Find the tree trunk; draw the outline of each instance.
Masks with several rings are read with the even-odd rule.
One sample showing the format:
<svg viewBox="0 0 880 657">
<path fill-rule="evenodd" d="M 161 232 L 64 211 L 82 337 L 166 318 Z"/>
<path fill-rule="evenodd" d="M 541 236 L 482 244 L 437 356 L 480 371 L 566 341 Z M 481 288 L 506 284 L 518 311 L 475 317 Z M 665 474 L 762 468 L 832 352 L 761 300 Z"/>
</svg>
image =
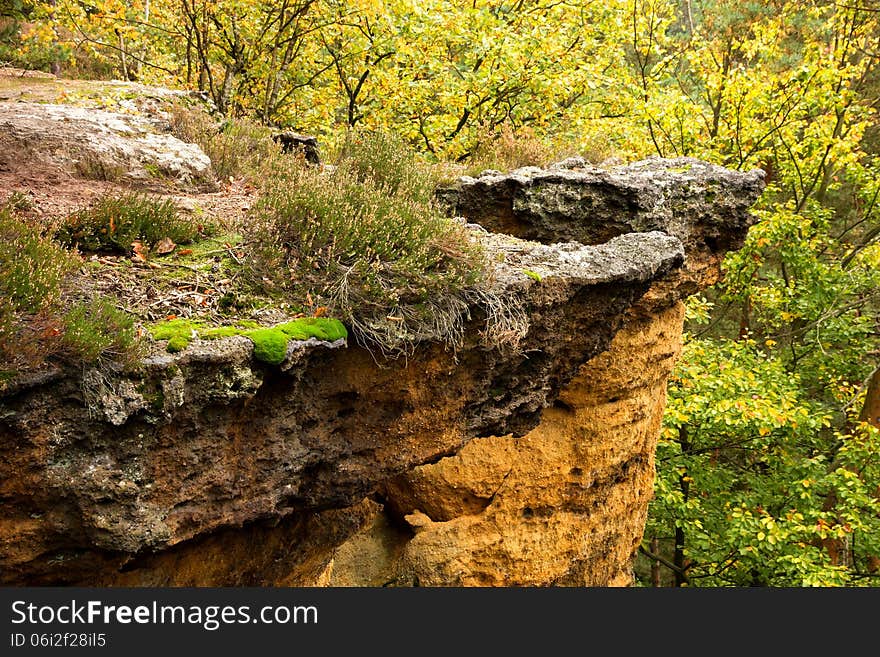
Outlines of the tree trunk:
<svg viewBox="0 0 880 657">
<path fill-rule="evenodd" d="M 128 81 L 129 77 L 124 39 L 122 34 L 117 28 L 116 33 L 118 37 L 120 58 L 121 63 L 122 79 Z"/>
<path fill-rule="evenodd" d="M 859 416 L 859 420 L 867 423 L 875 427 L 880 428 L 880 366 L 874 370 L 869 380 L 865 401 Z M 875 573 L 880 571 L 880 556 L 872 555 L 868 559 L 868 572 Z M 880 498 L 880 486 L 875 492 L 875 497 Z"/>
<path fill-rule="evenodd" d="M 859 416 L 859 420 L 868 423 L 875 427 L 880 428 L 880 366 L 872 374 L 869 381 L 864 404 Z"/>
<path fill-rule="evenodd" d="M 675 541 L 673 562 L 676 567 L 674 572 L 675 578 L 675 587 L 685 586 L 688 582 L 686 571 L 687 565 L 684 552 L 686 543 L 686 536 L 683 528 L 678 524 L 675 529 Z M 689 495 L 689 485 L 690 481 L 686 471 L 679 476 L 679 484 L 683 497 L 683 501 L 687 503 Z M 679 438 L 682 454 L 688 454 L 690 446 L 689 439 L 686 427 L 682 426 L 679 430 Z"/>
<path fill-rule="evenodd" d="M 651 581 L 653 587 L 661 587 L 661 572 L 660 568 L 661 564 L 660 561 L 656 559 L 652 561 L 651 570 Z M 657 537 L 653 537 L 651 541 L 651 550 L 653 554 L 659 554 L 659 541 Z"/>
</svg>

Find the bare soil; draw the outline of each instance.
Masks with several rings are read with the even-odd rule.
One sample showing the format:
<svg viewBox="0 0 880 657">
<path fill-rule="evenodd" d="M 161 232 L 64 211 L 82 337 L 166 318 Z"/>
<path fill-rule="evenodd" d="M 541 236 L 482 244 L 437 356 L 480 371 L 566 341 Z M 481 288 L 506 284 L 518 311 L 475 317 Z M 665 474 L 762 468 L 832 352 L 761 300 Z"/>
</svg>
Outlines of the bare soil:
<svg viewBox="0 0 880 657">
<path fill-rule="evenodd" d="M 66 284 L 65 296 L 70 300 L 101 296 L 117 299 L 117 306 L 133 314 L 146 324 L 171 317 L 192 317 L 215 323 L 227 323 L 239 315 L 268 322 L 280 321 L 297 314 L 283 305 L 268 311 L 269 303 L 242 292 L 242 264 L 247 246 L 240 236 L 258 192 L 255 186 L 243 178 L 223 180 L 216 192 L 202 192 L 176 186 L 165 179 L 141 182 L 88 179 L 36 153 L 26 152 L 7 135 L 0 134 L 0 204 L 17 199 L 17 214 L 52 232 L 70 214 L 83 209 L 100 196 L 136 192 L 172 199 L 181 212 L 215 229 L 210 237 L 195 245 L 178 245 L 169 255 L 150 255 L 145 263 L 132 252 L 125 254 L 82 253 L 83 267 Z M 0 102 L 59 103 L 118 112 L 155 112 L 158 104 L 173 92 L 131 83 L 61 80 L 47 73 L 0 67 Z"/>
</svg>

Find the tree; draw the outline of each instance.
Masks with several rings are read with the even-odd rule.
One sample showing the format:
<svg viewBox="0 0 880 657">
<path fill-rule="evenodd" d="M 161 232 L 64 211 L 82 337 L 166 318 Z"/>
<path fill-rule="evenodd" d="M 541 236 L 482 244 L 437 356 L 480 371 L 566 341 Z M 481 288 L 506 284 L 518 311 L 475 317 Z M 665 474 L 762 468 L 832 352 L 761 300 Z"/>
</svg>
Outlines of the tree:
<svg viewBox="0 0 880 657">
<path fill-rule="evenodd" d="M 702 30 L 731 8 L 722 3 L 702 6 L 674 68 L 677 88 L 684 91 L 701 121 L 689 127 L 693 137 L 677 126 L 675 115 L 655 118 L 661 145 L 740 168 L 759 165 L 768 170 L 770 183 L 756 211 L 761 220 L 751 231 L 744 249 L 726 258 L 724 282 L 691 309 L 712 308 L 706 326 L 695 325 L 670 390 L 669 410 L 658 456 L 657 498 L 653 504 L 647 535 L 667 537 L 677 584 L 792 585 L 856 584 L 873 581 L 876 570 L 878 509 L 877 431 L 852 409 L 871 404 L 873 377 L 865 378 L 877 365 L 879 283 L 876 205 L 878 186 L 874 157 L 865 136 L 875 124 L 878 26 L 876 12 L 854 5 L 779 3 L 769 11 L 735 15 L 736 35 L 725 29 Z"/>
</svg>

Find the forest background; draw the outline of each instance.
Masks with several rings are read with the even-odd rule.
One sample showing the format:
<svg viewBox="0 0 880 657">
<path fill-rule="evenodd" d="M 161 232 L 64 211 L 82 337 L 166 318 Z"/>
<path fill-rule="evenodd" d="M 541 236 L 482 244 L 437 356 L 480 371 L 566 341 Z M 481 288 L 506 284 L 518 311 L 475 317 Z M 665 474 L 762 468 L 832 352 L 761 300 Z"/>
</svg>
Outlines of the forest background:
<svg viewBox="0 0 880 657">
<path fill-rule="evenodd" d="M 758 219 L 743 249 L 726 257 L 722 282 L 689 302 L 683 355 L 669 384 L 669 400 L 657 457 L 657 479 L 637 572 L 641 586 L 875 586 L 880 584 L 880 169 L 880 7 L 870 0 L 674 0 L 358 1 L 320 0 L 0 0 L 0 64 L 49 71 L 65 77 L 130 80 L 205 91 L 221 114 L 313 134 L 331 151 L 350 129 L 394 131 L 432 162 L 522 164 L 577 153 L 594 162 L 628 162 L 651 155 L 695 157 L 736 169 L 764 168 L 768 187 L 754 209 Z M 486 153 L 508 153 L 505 162 L 487 160 Z"/>
</svg>

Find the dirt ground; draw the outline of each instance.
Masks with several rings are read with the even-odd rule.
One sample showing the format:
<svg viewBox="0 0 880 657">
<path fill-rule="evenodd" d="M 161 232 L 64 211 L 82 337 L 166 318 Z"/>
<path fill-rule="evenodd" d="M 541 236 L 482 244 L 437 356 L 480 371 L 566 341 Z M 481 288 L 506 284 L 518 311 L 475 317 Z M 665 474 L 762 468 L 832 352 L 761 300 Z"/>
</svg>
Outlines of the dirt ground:
<svg viewBox="0 0 880 657">
<path fill-rule="evenodd" d="M 86 207 L 100 196 L 134 192 L 172 199 L 182 214 L 189 214 L 217 228 L 196 250 L 205 258 L 197 261 L 182 255 L 191 250 L 180 245 L 176 251 L 160 258 L 151 256 L 148 262 L 141 262 L 132 254 L 83 254 L 83 268 L 66 284 L 65 295 L 77 300 L 98 295 L 115 298 L 120 308 L 132 313 L 144 322 L 154 322 L 169 317 L 195 317 L 222 324 L 219 299 L 236 294 L 240 287 L 241 264 L 246 246 L 241 239 L 242 228 L 258 193 L 254 185 L 243 179 L 229 179 L 219 183 L 217 192 L 201 192 L 174 185 L 166 180 L 139 182 L 88 179 L 52 158 L 29 152 L 0 128 L 0 204 L 15 202 L 17 214 L 51 231 L 69 215 Z M 124 113 L 135 113 L 139 103 L 155 101 L 174 92 L 130 83 L 60 80 L 46 73 L 0 67 L 0 102 L 57 103 Z M 282 320 L 289 315 L 281 308 L 261 312 L 268 319 Z M 261 316 L 250 308 L 245 314 L 252 318 Z"/>
</svg>

